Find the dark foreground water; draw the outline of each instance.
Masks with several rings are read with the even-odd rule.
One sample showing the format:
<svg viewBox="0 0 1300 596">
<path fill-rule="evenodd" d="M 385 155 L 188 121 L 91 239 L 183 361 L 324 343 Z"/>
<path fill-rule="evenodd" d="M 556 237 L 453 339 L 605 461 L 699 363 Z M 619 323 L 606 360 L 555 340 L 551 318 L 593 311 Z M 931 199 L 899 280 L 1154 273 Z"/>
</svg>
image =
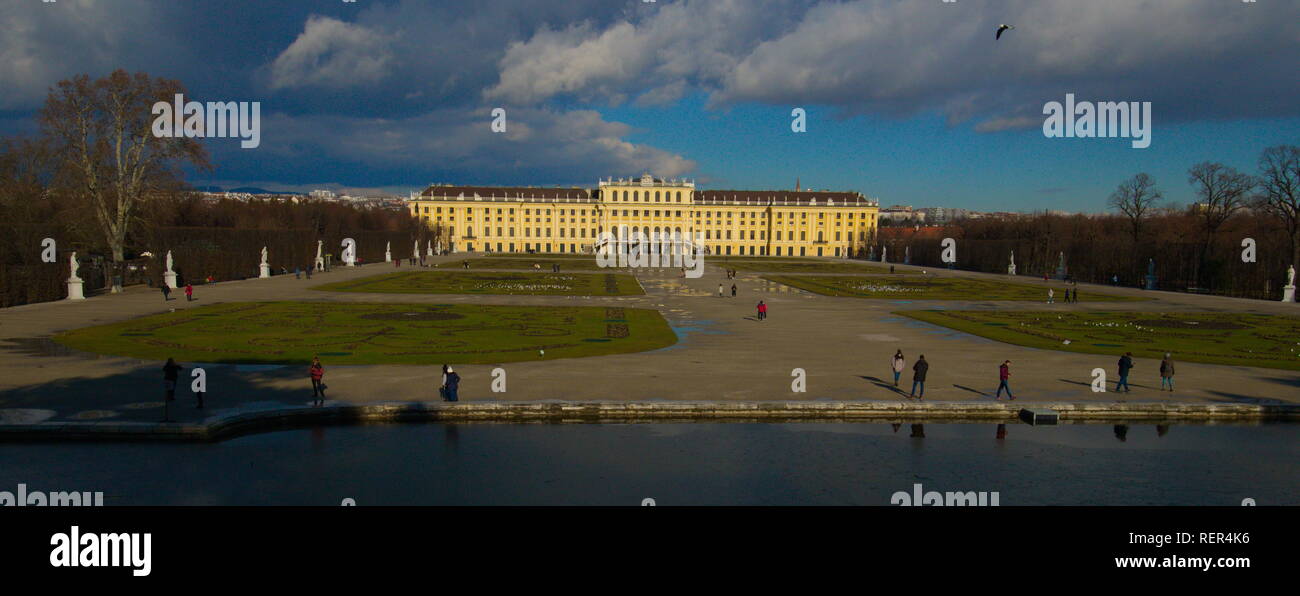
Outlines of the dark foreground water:
<svg viewBox="0 0 1300 596">
<path fill-rule="evenodd" d="M 16 492 L 20 482 L 31 490 L 103 491 L 109 505 L 337 505 L 346 497 L 361 505 L 636 505 L 651 497 L 660 505 L 887 505 L 893 493 L 921 484 L 925 491 L 997 491 L 1002 505 L 1238 505 L 1247 497 L 1261 504 L 1300 504 L 1300 425 L 1227 426 L 1079 425 L 1040 427 L 1008 423 L 1000 440 L 997 424 L 891 424 L 859 423 L 744 424 L 699 423 L 695 424 L 427 424 L 329 427 L 252 435 L 212 444 L 119 443 L 0 443 L 0 491 Z"/>
</svg>

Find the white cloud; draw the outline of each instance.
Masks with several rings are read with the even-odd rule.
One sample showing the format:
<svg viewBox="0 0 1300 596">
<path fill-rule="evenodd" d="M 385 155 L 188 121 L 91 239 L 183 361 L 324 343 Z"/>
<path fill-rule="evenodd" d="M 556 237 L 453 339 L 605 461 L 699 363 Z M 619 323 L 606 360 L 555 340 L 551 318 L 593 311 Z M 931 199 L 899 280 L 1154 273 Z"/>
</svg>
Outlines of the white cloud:
<svg viewBox="0 0 1300 596">
<path fill-rule="evenodd" d="M 161 23 L 153 7 L 146 3 L 122 3 L 99 0 L 63 0 L 56 3 L 6 1 L 0 11 L 0 94 L 0 109 L 29 109 L 39 106 L 46 96 L 48 89 L 60 80 L 84 73 L 96 77 L 103 76 L 120 67 L 138 68 L 158 64 L 160 56 L 176 57 L 185 50 L 171 50 L 175 41 L 169 29 Z"/>
<path fill-rule="evenodd" d="M 694 88 L 709 93 L 712 106 L 754 102 L 781 105 L 821 104 L 840 108 L 842 114 L 879 113 L 901 117 L 934 109 L 947 115 L 950 122 L 983 121 L 982 131 L 1032 125 L 1025 114 L 1068 92 L 1108 99 L 1154 101 L 1165 120 L 1295 115 L 1296 78 L 1285 74 L 1295 66 L 1283 57 L 1300 54 L 1300 38 L 1279 23 L 1300 21 L 1300 3 L 1246 4 L 1208 0 L 1137 2 L 1130 0 L 964 0 L 955 4 L 874 0 L 808 3 L 796 1 L 738 2 L 677 2 L 599 27 L 586 23 L 561 29 L 540 28 L 528 39 L 511 44 L 500 61 L 500 79 L 484 97 L 530 105 L 557 97 L 616 103 L 645 95 L 640 104 L 669 102 Z M 1001 21 L 1018 26 L 996 42 L 993 33 Z"/>
<path fill-rule="evenodd" d="M 382 31 L 328 17 L 313 15 L 307 19 L 303 32 L 270 64 L 271 88 L 276 89 L 311 87 L 343 88 L 376 83 L 387 76 L 394 59 L 390 46 L 391 38 Z"/>
<path fill-rule="evenodd" d="M 587 110 L 562 111 L 519 107 L 507 109 L 505 133 L 492 133 L 490 126 L 492 119 L 488 109 L 446 109 L 399 119 L 272 115 L 263 117 L 263 143 L 258 160 L 271 156 L 293 160 L 300 158 L 356 163 L 377 169 L 454 170 L 505 180 L 519 178 L 520 171 L 533 172 L 542 179 L 554 180 L 564 172 L 579 172 L 591 179 L 615 172 L 635 173 L 649 170 L 668 177 L 680 176 L 696 169 L 694 161 L 661 149 L 624 140 L 633 131 L 628 125 L 603 119 L 599 113 Z"/>
</svg>

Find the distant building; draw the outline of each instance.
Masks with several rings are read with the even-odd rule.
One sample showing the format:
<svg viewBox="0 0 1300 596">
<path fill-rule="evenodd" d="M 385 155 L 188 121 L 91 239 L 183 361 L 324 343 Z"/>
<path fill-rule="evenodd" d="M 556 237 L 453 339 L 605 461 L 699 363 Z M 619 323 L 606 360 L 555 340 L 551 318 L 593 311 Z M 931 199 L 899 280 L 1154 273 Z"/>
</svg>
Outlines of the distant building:
<svg viewBox="0 0 1300 596">
<path fill-rule="evenodd" d="M 308 194 L 313 198 L 328 200 L 336 198 L 337 194 L 332 191 L 326 190 L 313 190 Z"/>
<path fill-rule="evenodd" d="M 433 185 L 406 200 L 411 212 L 429 226 L 440 226 L 447 232 L 450 251 L 537 252 L 585 253 L 594 250 L 602 232 L 610 231 L 616 242 L 628 242 L 632 239 L 617 237 L 621 230 L 645 235 L 674 233 L 693 240 L 698 233 L 706 253 L 718 255 L 849 256 L 863 249 L 873 237 L 877 224 L 878 202 L 852 191 L 763 190 L 697 190 L 693 181 L 661 179 L 645 174 L 639 178 L 601 179 L 595 188 L 496 187 Z"/>
</svg>

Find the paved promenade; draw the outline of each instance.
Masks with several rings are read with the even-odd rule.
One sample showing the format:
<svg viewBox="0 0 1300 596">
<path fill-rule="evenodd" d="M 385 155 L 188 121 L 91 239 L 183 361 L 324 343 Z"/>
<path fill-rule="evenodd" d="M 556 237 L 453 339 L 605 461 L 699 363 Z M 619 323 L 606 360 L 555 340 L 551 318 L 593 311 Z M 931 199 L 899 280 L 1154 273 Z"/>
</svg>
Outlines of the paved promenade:
<svg viewBox="0 0 1300 596">
<path fill-rule="evenodd" d="M 1271 405 L 1300 404 L 1300 372 L 1178 362 L 1177 393 L 1159 392 L 1158 360 L 1137 359 L 1131 394 L 1092 393 L 1090 371 L 1099 366 L 1112 375 L 1118 355 L 1091 355 L 1016 347 L 892 315 L 893 311 L 930 308 L 983 309 L 1194 311 L 1300 314 L 1295 304 L 1081 285 L 1084 292 L 1140 295 L 1156 299 L 1142 302 L 1060 304 L 977 301 L 897 301 L 823 297 L 766 281 L 756 273 L 739 273 L 737 298 L 717 298 L 718 283 L 730 284 L 719 267 L 710 265 L 701 279 L 680 279 L 676 270 L 639 270 L 637 276 L 648 295 L 631 297 L 498 296 L 375 294 L 311 291 L 311 286 L 395 271 L 389 263 L 354 268 L 338 268 L 309 280 L 280 276 L 195 287 L 196 302 L 164 301 L 155 289 L 132 288 L 123 294 L 0 309 L 0 425 L 74 421 L 141 422 L 161 420 L 161 363 L 73 352 L 49 341 L 51 335 L 64 330 L 222 302 L 280 300 L 352 302 L 613 305 L 659 309 L 680 338 L 675 346 L 644 353 L 506 364 L 508 392 L 490 392 L 492 365 L 456 365 L 463 378 L 461 400 L 474 403 L 555 400 L 591 402 L 792 402 L 825 400 L 905 403 L 911 364 L 922 353 L 931 364 L 925 395 L 927 403 L 993 403 L 999 363 L 1012 359 L 1016 404 L 1214 404 Z M 308 406 L 312 397 L 305 362 L 300 366 L 247 366 L 204 364 L 208 377 L 208 408 L 196 411 L 186 381 L 181 382 L 170 416 L 185 423 L 252 412 Z M 342 407 L 437 400 L 437 366 L 338 366 L 326 361 L 329 405 Z M 888 363 L 896 349 L 903 349 L 910 367 L 896 391 Z M 791 393 L 791 370 L 806 370 L 807 393 Z M 939 275 L 1001 279 L 1005 276 L 932 269 Z M 769 304 L 768 320 L 756 321 L 753 307 L 760 298 Z M 459 262 L 463 257 L 444 257 L 441 262 Z M 1017 283 L 1043 283 L 1020 277 Z"/>
</svg>

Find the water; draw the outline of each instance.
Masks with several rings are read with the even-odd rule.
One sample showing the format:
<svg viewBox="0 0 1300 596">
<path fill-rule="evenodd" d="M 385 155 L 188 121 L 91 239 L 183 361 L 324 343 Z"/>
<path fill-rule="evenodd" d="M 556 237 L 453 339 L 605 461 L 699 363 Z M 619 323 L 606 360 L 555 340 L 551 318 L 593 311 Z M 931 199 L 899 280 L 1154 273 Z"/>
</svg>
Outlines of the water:
<svg viewBox="0 0 1300 596">
<path fill-rule="evenodd" d="M 364 505 L 636 505 L 651 497 L 660 505 L 887 505 L 892 494 L 920 483 L 925 491 L 998 491 L 1001 505 L 1237 505 L 1248 496 L 1260 504 L 1300 504 L 1300 425 L 1164 427 L 1164 436 L 1151 424 L 1127 425 L 1122 442 L 1114 425 L 1005 426 L 1006 437 L 998 440 L 996 424 L 926 424 L 922 427 L 873 423 L 689 423 L 681 424 L 420 424 L 325 427 L 251 435 L 216 443 L 0 443 L 0 491 L 15 492 L 20 481 L 31 490 L 103 491 L 109 505 L 337 505 L 346 497 Z"/>
</svg>

